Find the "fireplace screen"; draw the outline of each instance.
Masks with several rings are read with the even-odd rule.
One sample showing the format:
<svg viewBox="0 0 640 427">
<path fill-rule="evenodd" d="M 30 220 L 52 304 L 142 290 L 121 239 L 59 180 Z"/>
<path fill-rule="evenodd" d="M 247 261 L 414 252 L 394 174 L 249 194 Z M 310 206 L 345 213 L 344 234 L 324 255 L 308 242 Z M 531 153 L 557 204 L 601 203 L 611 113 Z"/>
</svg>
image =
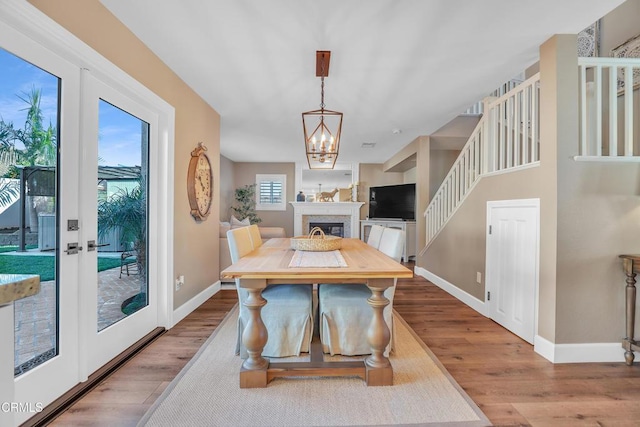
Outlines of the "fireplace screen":
<svg viewBox="0 0 640 427">
<path fill-rule="evenodd" d="M 344 237 L 344 223 L 328 222 L 309 222 L 309 228 L 311 231 L 314 227 L 318 227 L 323 230 L 326 235 L 338 236 L 339 237 Z"/>
</svg>

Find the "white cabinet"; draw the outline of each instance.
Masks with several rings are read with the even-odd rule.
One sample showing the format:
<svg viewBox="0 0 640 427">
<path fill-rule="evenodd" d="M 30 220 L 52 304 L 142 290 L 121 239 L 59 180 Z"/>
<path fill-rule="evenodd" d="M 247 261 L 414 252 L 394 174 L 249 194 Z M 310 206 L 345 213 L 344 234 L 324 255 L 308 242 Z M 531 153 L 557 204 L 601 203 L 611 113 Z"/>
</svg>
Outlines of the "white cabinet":
<svg viewBox="0 0 640 427">
<path fill-rule="evenodd" d="M 361 220 L 361 229 L 360 236 L 362 240 L 366 242 L 372 225 L 379 225 L 384 227 L 402 229 L 405 233 L 405 246 L 403 252 L 403 261 L 407 261 L 411 257 L 415 258 L 416 254 L 416 221 L 388 220 L 374 220 L 370 219 L 368 220 Z"/>
</svg>

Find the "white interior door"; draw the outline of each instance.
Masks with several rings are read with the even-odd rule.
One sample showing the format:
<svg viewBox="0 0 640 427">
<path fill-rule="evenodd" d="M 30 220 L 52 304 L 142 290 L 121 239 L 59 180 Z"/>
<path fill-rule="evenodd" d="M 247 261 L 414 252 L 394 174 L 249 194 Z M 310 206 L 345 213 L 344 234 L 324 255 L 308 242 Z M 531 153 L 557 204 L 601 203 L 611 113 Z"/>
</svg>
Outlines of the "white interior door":
<svg viewBox="0 0 640 427">
<path fill-rule="evenodd" d="M 530 199 L 526 200 L 512 200 L 487 203 L 487 229 L 486 274 L 487 301 L 491 318 L 529 343 L 533 343 L 536 325 L 539 251 L 539 199 Z"/>
</svg>

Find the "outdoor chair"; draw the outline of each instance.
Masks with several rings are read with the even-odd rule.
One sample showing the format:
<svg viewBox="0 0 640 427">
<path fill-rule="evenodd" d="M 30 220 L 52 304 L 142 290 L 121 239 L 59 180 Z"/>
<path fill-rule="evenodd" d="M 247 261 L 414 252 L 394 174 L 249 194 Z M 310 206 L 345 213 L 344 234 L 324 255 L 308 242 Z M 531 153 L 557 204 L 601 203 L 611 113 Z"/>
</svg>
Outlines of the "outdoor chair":
<svg viewBox="0 0 640 427">
<path fill-rule="evenodd" d="M 302 352 L 309 352 L 313 329 L 313 308 L 312 285 L 303 285 L 282 284 L 269 286 L 262 291 L 262 296 L 268 301 L 261 311 L 261 317 L 268 333 L 268 341 L 261 354 L 266 357 L 278 357 L 297 356 Z M 262 245 L 262 240 L 254 246 L 251 236 L 250 227 L 242 227 L 229 230 L 227 236 L 231 258 L 233 263 L 248 255 L 256 248 Z M 238 320 L 236 354 L 240 354 L 241 358 L 247 358 L 248 354 L 242 342 L 242 334 L 250 316 L 249 310 L 244 304 L 249 294 L 247 290 L 240 287 L 239 278 L 235 282 L 239 300 L 240 312 Z"/>
<path fill-rule="evenodd" d="M 138 273 L 137 258 L 137 254 L 133 247 L 133 243 L 129 242 L 128 246 L 127 244 L 128 249 L 122 252 L 120 257 L 121 259 L 120 271 L 119 278 L 121 278 L 124 271 L 127 276 Z"/>
<path fill-rule="evenodd" d="M 373 316 L 373 310 L 366 300 L 372 295 L 370 290 L 365 284 L 319 284 L 319 297 L 320 335 L 324 353 L 337 354 L 349 356 L 371 354 L 371 349 L 366 336 Z M 382 227 L 383 231 L 378 250 L 400 263 L 405 239 L 403 230 Z M 393 319 L 393 301 L 396 285 L 395 279 L 393 285 L 385 290 L 384 295 L 390 302 L 384 309 L 383 315 L 391 334 L 390 342 L 385 352 L 386 357 L 393 348 L 394 332 Z"/>
</svg>

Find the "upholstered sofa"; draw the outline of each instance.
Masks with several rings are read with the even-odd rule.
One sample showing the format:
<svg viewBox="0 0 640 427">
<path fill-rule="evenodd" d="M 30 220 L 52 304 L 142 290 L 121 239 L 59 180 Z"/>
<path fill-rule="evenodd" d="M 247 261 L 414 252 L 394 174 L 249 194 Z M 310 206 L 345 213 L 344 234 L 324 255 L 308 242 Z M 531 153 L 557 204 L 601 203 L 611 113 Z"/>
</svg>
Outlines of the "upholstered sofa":
<svg viewBox="0 0 640 427">
<path fill-rule="evenodd" d="M 226 233 L 230 228 L 221 224 L 220 231 L 219 255 L 220 271 L 231 265 L 231 258 Z M 283 227 L 259 227 L 261 237 L 264 242 L 272 238 L 286 237 L 285 231 Z M 232 279 L 221 279 L 222 282 L 232 282 Z"/>
</svg>

